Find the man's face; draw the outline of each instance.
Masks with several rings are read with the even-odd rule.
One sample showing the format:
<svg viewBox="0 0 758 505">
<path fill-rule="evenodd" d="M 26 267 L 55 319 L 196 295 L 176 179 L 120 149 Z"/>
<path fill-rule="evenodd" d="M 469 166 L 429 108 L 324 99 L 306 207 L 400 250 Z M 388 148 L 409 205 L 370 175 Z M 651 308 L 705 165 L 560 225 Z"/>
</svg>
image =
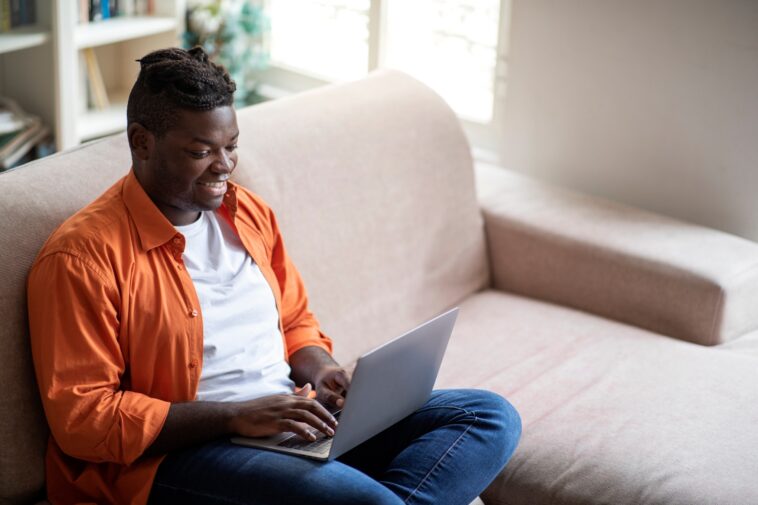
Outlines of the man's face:
<svg viewBox="0 0 758 505">
<path fill-rule="evenodd" d="M 227 180 L 237 164 L 236 144 L 239 132 L 233 107 L 225 106 L 205 111 L 179 110 L 173 127 L 160 138 L 155 138 L 146 160 L 138 174 L 140 182 L 147 193 L 162 212 L 175 225 L 190 224 L 198 218 L 200 211 L 215 210 L 220 206 L 227 189 Z"/>
</svg>

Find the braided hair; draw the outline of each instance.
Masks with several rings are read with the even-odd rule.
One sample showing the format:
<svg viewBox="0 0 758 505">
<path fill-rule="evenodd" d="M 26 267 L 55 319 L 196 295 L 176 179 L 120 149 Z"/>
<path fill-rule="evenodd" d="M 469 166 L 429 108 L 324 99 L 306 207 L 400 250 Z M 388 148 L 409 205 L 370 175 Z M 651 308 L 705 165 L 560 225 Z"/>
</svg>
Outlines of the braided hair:
<svg viewBox="0 0 758 505">
<path fill-rule="evenodd" d="M 201 47 L 197 46 L 189 50 L 174 48 L 163 49 L 152 52 L 140 59 L 140 72 L 128 98 L 127 109 L 127 124 L 138 123 L 160 138 L 174 125 L 176 109 L 208 110 L 218 107 L 231 105 L 236 86 L 223 66 L 218 65 L 210 61 L 206 52 Z"/>
</svg>

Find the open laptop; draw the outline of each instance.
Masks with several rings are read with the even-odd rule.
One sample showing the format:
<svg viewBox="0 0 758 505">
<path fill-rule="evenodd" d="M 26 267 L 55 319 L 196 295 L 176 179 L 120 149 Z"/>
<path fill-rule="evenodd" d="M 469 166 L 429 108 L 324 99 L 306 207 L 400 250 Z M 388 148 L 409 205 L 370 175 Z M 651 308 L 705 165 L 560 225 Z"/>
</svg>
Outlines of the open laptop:
<svg viewBox="0 0 758 505">
<path fill-rule="evenodd" d="M 458 308 L 454 308 L 361 356 L 358 360 L 352 378 L 350 387 L 341 411 L 337 413 L 339 423 L 332 438 L 314 429 L 310 430 L 318 437 L 315 441 L 306 440 L 291 432 L 260 438 L 235 437 L 230 440 L 236 444 L 294 454 L 321 460 L 331 460 L 336 458 L 409 415 L 426 403 L 430 396 L 458 313 Z"/>
</svg>

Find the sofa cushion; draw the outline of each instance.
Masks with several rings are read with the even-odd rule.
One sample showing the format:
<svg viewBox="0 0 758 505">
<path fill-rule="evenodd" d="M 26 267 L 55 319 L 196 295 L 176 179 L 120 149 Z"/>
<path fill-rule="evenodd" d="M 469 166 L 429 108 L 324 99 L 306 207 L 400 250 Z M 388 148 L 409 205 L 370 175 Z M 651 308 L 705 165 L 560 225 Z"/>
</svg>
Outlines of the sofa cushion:
<svg viewBox="0 0 758 505">
<path fill-rule="evenodd" d="M 263 197 L 277 214 L 288 250 L 304 279 L 314 310 L 326 333 L 335 340 L 335 355 L 341 362 L 353 361 L 359 354 L 434 315 L 488 283 L 488 272 L 483 223 L 476 198 L 470 150 L 457 118 L 440 97 L 414 79 L 395 71 L 380 71 L 359 82 L 322 88 L 240 111 L 237 118 L 245 140 L 239 142 L 240 165 L 234 178 Z"/>
<path fill-rule="evenodd" d="M 582 312 L 514 295 L 487 290 L 464 301 L 437 386 L 473 386 L 495 390 L 510 400 L 521 413 L 524 426 L 522 440 L 511 462 L 483 496 L 488 504 L 570 504 L 587 503 L 692 505 L 758 503 L 755 471 L 758 466 L 758 360 L 737 353 L 690 344 Z"/>
<path fill-rule="evenodd" d="M 758 359 L 758 330 L 744 335 L 739 338 L 730 341 L 717 347 L 718 349 L 737 353 L 743 355 L 752 356 Z"/>
<path fill-rule="evenodd" d="M 26 298 L 26 277 L 34 258 L 49 234 L 69 216 L 95 198 L 128 170 L 130 159 L 123 135 L 32 163 L 0 175 L 0 216 L 0 245 L 3 260 L 0 265 L 0 384 L 0 470 L 0 503 L 26 503 L 41 491 L 44 481 L 43 458 L 47 440 L 47 431 L 32 366 L 27 325 Z"/>
</svg>

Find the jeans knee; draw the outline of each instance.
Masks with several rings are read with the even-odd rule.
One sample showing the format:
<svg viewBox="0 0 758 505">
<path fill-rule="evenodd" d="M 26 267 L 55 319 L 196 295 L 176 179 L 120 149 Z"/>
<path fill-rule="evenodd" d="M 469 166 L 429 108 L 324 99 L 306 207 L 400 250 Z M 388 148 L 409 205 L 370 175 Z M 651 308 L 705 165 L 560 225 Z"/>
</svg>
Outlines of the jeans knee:
<svg viewBox="0 0 758 505">
<path fill-rule="evenodd" d="M 506 462 L 510 457 L 518 444 L 522 430 L 522 424 L 520 415 L 513 405 L 500 395 L 490 391 L 477 390 L 474 400 L 474 410 L 478 419 L 486 428 L 493 444 L 501 448 Z"/>
</svg>

